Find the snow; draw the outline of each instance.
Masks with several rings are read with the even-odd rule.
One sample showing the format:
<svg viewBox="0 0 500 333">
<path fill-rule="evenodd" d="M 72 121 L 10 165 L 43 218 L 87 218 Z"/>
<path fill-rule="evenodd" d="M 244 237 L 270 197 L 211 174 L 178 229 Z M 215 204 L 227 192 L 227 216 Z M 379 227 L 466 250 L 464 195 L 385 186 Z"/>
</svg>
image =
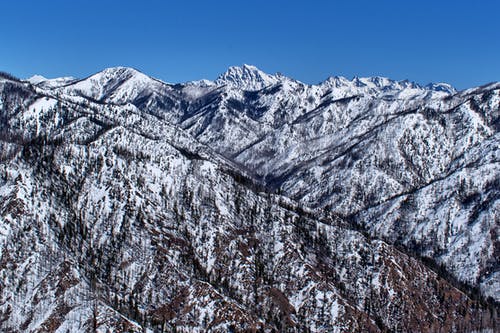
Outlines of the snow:
<svg viewBox="0 0 500 333">
<path fill-rule="evenodd" d="M 339 317 L 340 309 L 339 305 L 336 299 L 332 304 L 330 308 L 330 314 L 331 318 L 337 318 Z"/>
<path fill-rule="evenodd" d="M 271 86 L 279 82 L 279 78 L 275 75 L 268 75 L 254 66 L 245 64 L 240 67 L 234 66 L 230 67 L 227 72 L 219 76 L 215 82 L 218 85 L 227 85 L 231 87 L 246 90 L 259 90 L 269 86 Z"/>
<path fill-rule="evenodd" d="M 439 84 L 427 87 L 380 77 L 347 79 L 337 76 L 317 85 L 307 85 L 283 76 L 266 74 L 253 66 L 232 67 L 216 81 L 191 82 L 175 88 L 132 69 L 121 67 L 108 69 L 81 81 L 55 85 L 38 84 L 32 93 L 34 103 L 9 117 L 8 128 L 29 139 L 41 134 L 60 139 L 37 151 L 43 158 L 30 159 L 25 150 L 0 164 L 0 206 L 19 200 L 25 212 L 0 209 L 0 254 L 15 253 L 7 269 L 0 268 L 1 280 L 10 282 L 0 290 L 0 312 L 10 305 L 17 310 L 8 322 L 16 327 L 28 318 L 30 311 L 36 312 L 35 330 L 50 315 L 56 300 L 76 306 L 64 318 L 59 330 L 82 330 L 80 317 L 89 319 L 88 295 L 99 296 L 103 331 L 119 329 L 110 322 L 126 321 L 133 329 L 141 330 L 140 324 L 118 311 L 113 299 L 128 305 L 132 294 L 145 317 L 160 305 L 168 304 L 186 287 L 188 291 L 179 319 L 191 331 L 204 331 L 199 319 L 220 316 L 222 330 L 238 315 L 247 323 L 258 324 L 263 318 L 252 318 L 254 284 L 265 303 L 272 286 L 255 278 L 257 255 L 261 269 L 295 310 L 292 321 L 300 314 L 309 319 L 313 330 L 349 331 L 354 309 L 362 312 L 368 292 L 373 291 L 382 309 L 391 308 L 398 314 L 410 317 L 394 298 L 404 292 L 409 306 L 416 306 L 407 292 L 418 293 L 418 301 L 426 302 L 434 296 L 427 288 L 433 273 L 418 261 L 404 255 L 389 244 L 396 241 L 412 245 L 445 266 L 458 278 L 478 285 L 485 295 L 498 296 L 499 274 L 485 264 L 496 260 L 492 235 L 499 209 L 494 185 L 500 171 L 497 129 L 494 125 L 499 99 L 498 91 L 472 90 L 455 94 L 450 86 Z M 46 277 L 64 260 L 70 260 L 76 285 L 54 297 L 62 282 L 59 275 L 52 280 Z M 428 308 L 448 319 L 459 315 L 455 308 L 466 304 L 460 299 L 444 308 L 439 301 Z M 375 241 L 354 230 L 341 216 L 349 214 L 372 235 L 388 242 Z M 89 278 L 95 267 L 103 267 L 97 290 L 91 290 Z M 383 317 L 384 325 L 395 331 L 392 319 Z M 270 188 L 269 192 L 253 189 L 262 183 Z M 239 174 L 256 182 L 248 185 Z M 39 307 L 32 297 L 39 292 Z M 162 106 L 157 101 L 174 101 Z M 463 103 L 473 97 L 477 103 Z"/>
<path fill-rule="evenodd" d="M 37 119 L 44 113 L 51 110 L 52 109 L 57 105 L 57 100 L 55 99 L 44 97 L 42 97 L 38 99 L 32 104 L 31 104 L 27 112 L 23 114 L 23 119 L 25 120 L 29 120 L 33 118 L 37 118 Z"/>
<path fill-rule="evenodd" d="M 46 80 L 48 79 L 40 75 L 35 75 L 25 80 L 35 85 L 44 81 L 48 81 Z"/>
</svg>

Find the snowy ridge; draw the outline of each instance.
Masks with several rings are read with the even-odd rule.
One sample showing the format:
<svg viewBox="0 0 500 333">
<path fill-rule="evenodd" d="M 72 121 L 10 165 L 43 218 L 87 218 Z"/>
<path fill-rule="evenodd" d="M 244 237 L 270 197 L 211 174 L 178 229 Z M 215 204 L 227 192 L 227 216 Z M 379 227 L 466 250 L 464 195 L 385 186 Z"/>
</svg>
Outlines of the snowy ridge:
<svg viewBox="0 0 500 333">
<path fill-rule="evenodd" d="M 25 81 L 30 83 L 34 85 L 42 87 L 46 89 L 51 89 L 63 86 L 71 83 L 75 81 L 77 81 L 77 79 L 73 77 L 65 77 L 50 79 L 48 79 L 40 75 L 35 75 L 31 77 L 25 80 Z"/>
</svg>

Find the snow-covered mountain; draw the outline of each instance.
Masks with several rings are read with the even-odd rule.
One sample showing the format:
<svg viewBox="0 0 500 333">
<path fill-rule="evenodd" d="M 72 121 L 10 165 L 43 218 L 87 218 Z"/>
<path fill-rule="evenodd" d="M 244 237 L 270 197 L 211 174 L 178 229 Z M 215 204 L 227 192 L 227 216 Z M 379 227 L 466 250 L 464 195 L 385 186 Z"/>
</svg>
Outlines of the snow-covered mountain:
<svg viewBox="0 0 500 333">
<path fill-rule="evenodd" d="M 269 75 L 258 69 L 257 67 L 246 64 L 240 67 L 236 66 L 230 67 L 226 72 L 219 76 L 214 83 L 217 85 L 226 85 L 232 88 L 242 90 L 253 91 L 262 89 L 268 86 L 271 86 L 279 83 L 281 79 L 276 75 Z"/>
<path fill-rule="evenodd" d="M 500 83 L 492 84 L 460 92 L 444 83 L 424 85 L 378 77 L 348 79 L 334 76 L 317 85 L 307 85 L 279 74 L 269 75 L 252 66 L 232 67 L 217 79 L 171 85 L 129 68 L 111 68 L 81 80 L 70 78 L 49 80 L 37 77 L 24 81 L 0 75 L 0 326 L 3 331 L 196 331 L 385 332 L 445 332 L 493 331 L 498 328 L 497 310 L 500 292 L 498 217 L 500 213 L 499 146 Z"/>
<path fill-rule="evenodd" d="M 73 77 L 64 77 L 52 79 L 48 79 L 40 75 L 35 75 L 25 80 L 28 82 L 34 85 L 45 88 L 54 88 L 66 85 L 71 83 L 77 81 L 77 79 Z"/>
</svg>

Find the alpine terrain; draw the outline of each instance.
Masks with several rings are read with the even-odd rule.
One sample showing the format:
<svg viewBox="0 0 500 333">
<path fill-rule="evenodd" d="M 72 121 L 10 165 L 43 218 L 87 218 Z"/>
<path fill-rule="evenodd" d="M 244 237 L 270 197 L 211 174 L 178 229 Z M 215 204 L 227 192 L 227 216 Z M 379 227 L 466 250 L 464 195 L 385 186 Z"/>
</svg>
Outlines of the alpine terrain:
<svg viewBox="0 0 500 333">
<path fill-rule="evenodd" d="M 231 67 L 214 81 L 205 80 L 171 85 L 129 68 L 110 68 L 84 79 L 35 77 L 23 81 L 5 73 L 0 74 L 0 332 L 499 332 L 500 289 L 500 82 L 461 91 L 442 83 L 423 86 L 407 81 L 395 81 L 381 77 L 357 78 L 331 77 L 318 85 L 309 85 L 279 74 L 269 75 L 252 66 Z"/>
</svg>

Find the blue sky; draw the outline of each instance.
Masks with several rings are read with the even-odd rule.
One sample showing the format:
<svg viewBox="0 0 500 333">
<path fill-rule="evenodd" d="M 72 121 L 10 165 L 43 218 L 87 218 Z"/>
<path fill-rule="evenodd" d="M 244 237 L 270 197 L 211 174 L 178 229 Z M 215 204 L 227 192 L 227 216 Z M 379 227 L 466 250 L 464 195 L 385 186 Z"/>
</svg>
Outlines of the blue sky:
<svg viewBox="0 0 500 333">
<path fill-rule="evenodd" d="M 169 82 L 180 82 L 204 78 L 214 79 L 230 65 L 252 64 L 269 73 L 279 72 L 308 83 L 317 83 L 332 75 L 342 75 L 347 77 L 380 75 L 396 79 L 407 79 L 424 84 L 431 82 L 448 82 L 460 89 L 500 80 L 500 0 L 469 1 L 405 1 L 313 1 L 274 0 L 232 1 L 164 1 L 144 0 L 140 1 L 80 0 L 29 1 L 17 0 L 0 2 L 0 69 L 21 77 L 39 74 L 49 77 L 70 75 L 84 77 L 110 66 L 130 66 Z"/>
</svg>

